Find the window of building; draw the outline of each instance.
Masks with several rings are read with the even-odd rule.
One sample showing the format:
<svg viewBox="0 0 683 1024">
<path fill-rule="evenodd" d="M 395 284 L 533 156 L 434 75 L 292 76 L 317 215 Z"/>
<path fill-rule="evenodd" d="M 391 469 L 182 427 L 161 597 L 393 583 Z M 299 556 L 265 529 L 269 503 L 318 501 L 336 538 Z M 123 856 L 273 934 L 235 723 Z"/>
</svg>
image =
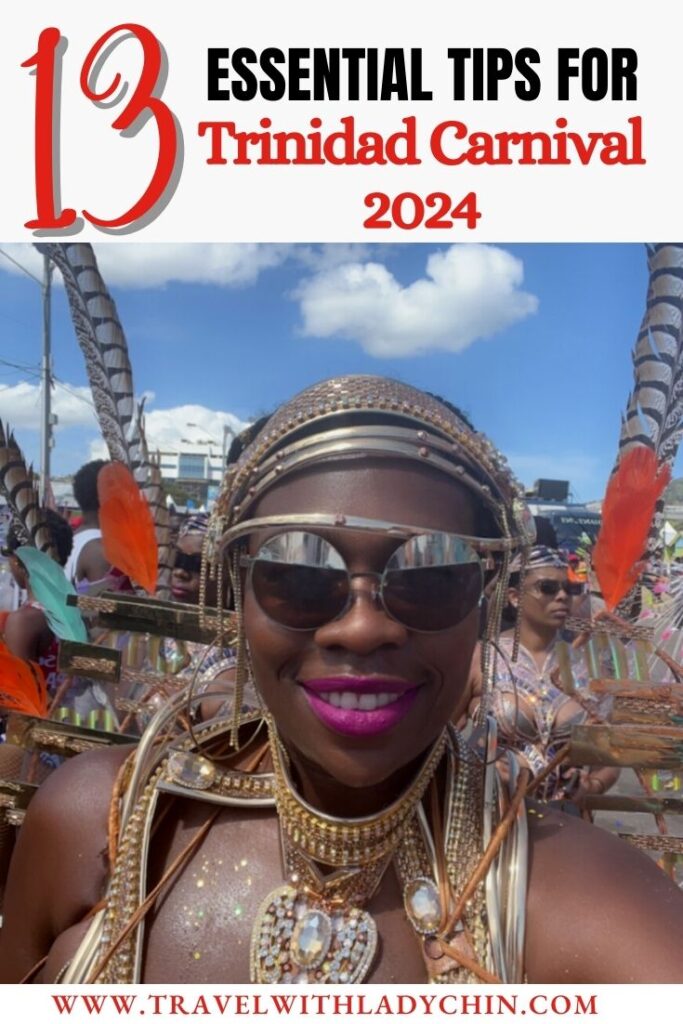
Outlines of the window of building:
<svg viewBox="0 0 683 1024">
<path fill-rule="evenodd" d="M 178 472 L 179 479 L 200 480 L 205 479 L 205 470 L 206 456 L 202 454 L 181 453 L 179 457 Z"/>
</svg>

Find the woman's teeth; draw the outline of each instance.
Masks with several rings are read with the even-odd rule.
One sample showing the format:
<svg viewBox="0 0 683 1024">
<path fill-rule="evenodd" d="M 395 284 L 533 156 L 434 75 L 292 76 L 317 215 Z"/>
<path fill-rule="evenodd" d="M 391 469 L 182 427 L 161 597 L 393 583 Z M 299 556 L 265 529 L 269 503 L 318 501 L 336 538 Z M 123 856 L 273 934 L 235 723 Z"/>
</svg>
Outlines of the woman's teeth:
<svg viewBox="0 0 683 1024">
<path fill-rule="evenodd" d="M 348 691 L 338 692 L 330 692 L 317 694 L 321 699 L 330 704 L 341 709 L 371 711 L 394 702 L 400 698 L 401 693 L 366 693 L 360 694 Z"/>
</svg>

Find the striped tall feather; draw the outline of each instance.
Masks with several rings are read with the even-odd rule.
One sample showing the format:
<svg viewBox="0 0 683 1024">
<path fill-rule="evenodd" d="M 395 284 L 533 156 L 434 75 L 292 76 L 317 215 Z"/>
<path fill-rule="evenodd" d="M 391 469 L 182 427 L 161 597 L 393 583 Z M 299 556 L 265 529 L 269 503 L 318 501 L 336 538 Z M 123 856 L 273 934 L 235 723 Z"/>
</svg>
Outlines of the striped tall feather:
<svg viewBox="0 0 683 1024">
<path fill-rule="evenodd" d="M 617 603 L 620 614 L 628 619 L 639 613 L 638 590 L 631 589 L 645 569 L 661 555 L 660 527 L 664 493 L 683 432 L 683 244 L 666 243 L 647 246 L 649 278 L 645 312 L 633 351 L 634 383 L 622 421 L 617 458 L 602 507 L 602 527 L 592 555 L 593 566 L 609 608 Z"/>
<path fill-rule="evenodd" d="M 4 495 L 13 513 L 13 518 L 19 529 L 25 542 L 48 554 L 58 562 L 58 555 L 54 546 L 34 482 L 31 468 L 27 466 L 22 452 L 17 443 L 11 428 L 0 421 L 0 493 Z"/>
<path fill-rule="evenodd" d="M 152 511 L 159 550 L 159 593 L 165 596 L 170 586 L 170 548 L 168 514 L 162 495 L 160 468 L 153 468 L 148 452 L 144 430 L 143 404 L 135 398 L 132 370 L 126 338 L 113 300 L 99 271 L 93 248 L 88 244 L 56 243 L 37 243 L 36 248 L 55 263 L 63 277 L 77 339 L 83 352 L 100 428 L 111 458 L 122 462 L 130 469 Z"/>
<path fill-rule="evenodd" d="M 683 433 L 683 243 L 668 243 L 647 246 L 649 278 L 645 312 L 633 353 L 634 383 L 622 421 L 618 458 L 637 444 L 651 447 L 661 468 L 673 465 Z M 658 500 L 647 543 L 647 554 L 652 558 L 662 555 L 660 536 L 664 498 Z"/>
<path fill-rule="evenodd" d="M 653 449 L 660 465 L 673 463 L 683 432 L 683 244 L 669 244 L 648 245 L 649 280 L 646 309 L 633 353 L 634 386 L 628 400 L 619 442 L 619 456 L 638 443 Z"/>
<path fill-rule="evenodd" d="M 37 243 L 36 248 L 55 263 L 63 277 L 77 339 L 83 353 L 100 426 L 111 457 L 126 464 L 139 484 L 146 481 L 147 469 L 142 457 L 137 404 L 133 388 L 133 379 L 126 338 L 113 300 L 100 274 L 92 246 L 88 244 Z"/>
</svg>

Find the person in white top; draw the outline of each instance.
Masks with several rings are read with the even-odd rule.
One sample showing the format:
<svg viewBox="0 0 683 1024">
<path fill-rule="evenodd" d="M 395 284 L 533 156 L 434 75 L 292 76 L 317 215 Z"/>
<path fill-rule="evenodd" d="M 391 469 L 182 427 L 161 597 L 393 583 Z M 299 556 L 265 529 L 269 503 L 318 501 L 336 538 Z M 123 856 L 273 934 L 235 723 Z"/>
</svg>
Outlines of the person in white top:
<svg viewBox="0 0 683 1024">
<path fill-rule="evenodd" d="M 75 585 L 81 581 L 94 582 L 100 580 L 110 572 L 111 566 L 104 554 L 101 531 L 99 525 L 99 502 L 97 488 L 97 477 L 101 468 L 106 464 L 104 460 L 96 460 L 85 464 L 75 474 L 73 484 L 74 495 L 82 513 L 82 523 L 74 534 L 73 549 L 65 567 L 67 578 Z"/>
</svg>

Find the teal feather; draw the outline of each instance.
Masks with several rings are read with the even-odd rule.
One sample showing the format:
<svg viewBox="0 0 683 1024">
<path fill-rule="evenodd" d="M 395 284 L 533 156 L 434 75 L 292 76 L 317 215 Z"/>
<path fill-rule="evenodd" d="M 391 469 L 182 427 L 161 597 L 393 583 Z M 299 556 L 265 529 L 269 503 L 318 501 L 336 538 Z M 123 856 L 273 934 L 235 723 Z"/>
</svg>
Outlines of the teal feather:
<svg viewBox="0 0 683 1024">
<path fill-rule="evenodd" d="M 67 605 L 67 596 L 76 594 L 74 587 L 67 579 L 62 568 L 48 555 L 30 546 L 22 546 L 14 552 L 28 571 L 30 587 L 33 597 L 42 605 L 50 628 L 59 639 L 80 642 L 88 642 L 88 635 L 80 611 L 75 607 Z"/>
</svg>

